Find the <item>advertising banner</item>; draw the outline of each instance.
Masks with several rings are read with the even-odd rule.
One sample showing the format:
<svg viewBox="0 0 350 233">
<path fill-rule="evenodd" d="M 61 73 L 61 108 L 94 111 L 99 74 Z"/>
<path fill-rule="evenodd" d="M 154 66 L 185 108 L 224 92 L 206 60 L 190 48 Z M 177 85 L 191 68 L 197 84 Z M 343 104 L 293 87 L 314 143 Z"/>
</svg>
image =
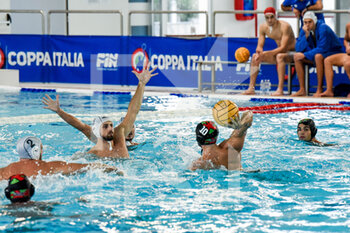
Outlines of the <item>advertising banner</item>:
<svg viewBox="0 0 350 233">
<path fill-rule="evenodd" d="M 234 53 L 238 47 L 246 47 L 253 54 L 257 44 L 257 38 L 215 38 L 211 37 L 200 39 L 186 39 L 162 37 L 95 36 L 70 36 L 48 35 L 0 35 L 1 62 L 3 69 L 16 69 L 20 71 L 20 82 L 64 83 L 118 85 L 137 85 L 137 79 L 130 71 L 141 72 L 144 65 L 150 62 L 152 67 L 157 66 L 159 75 L 149 81 L 149 86 L 170 87 L 190 87 L 196 88 L 198 84 L 198 66 L 196 61 L 217 61 L 214 66 L 216 77 L 216 83 L 225 83 L 217 88 L 236 88 L 245 89 L 249 81 L 250 65 L 243 63 L 236 65 L 219 63 L 225 61 L 235 61 Z M 273 85 L 278 83 L 276 65 L 261 65 L 257 83 L 262 79 L 269 79 Z M 342 68 L 335 69 L 335 84 L 349 81 Z M 212 65 L 203 65 L 203 82 L 210 82 Z M 264 50 L 270 50 L 276 47 L 275 41 L 267 38 L 265 43 Z M 310 86 L 317 84 L 315 68 L 310 68 Z M 298 85 L 297 78 L 293 77 L 293 84 Z"/>
</svg>

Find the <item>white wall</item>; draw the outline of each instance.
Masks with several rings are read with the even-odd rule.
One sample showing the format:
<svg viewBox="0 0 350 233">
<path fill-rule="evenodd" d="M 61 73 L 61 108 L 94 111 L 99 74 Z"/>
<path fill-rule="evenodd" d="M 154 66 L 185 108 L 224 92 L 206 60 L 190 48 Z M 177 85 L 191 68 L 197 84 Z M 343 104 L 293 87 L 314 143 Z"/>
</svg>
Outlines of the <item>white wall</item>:
<svg viewBox="0 0 350 233">
<path fill-rule="evenodd" d="M 19 13 L 21 14 L 11 13 L 12 20 L 11 31 L 14 34 L 41 34 L 42 30 L 41 15 L 39 14 L 27 14 Z M 11 0 L 11 9 L 16 10 L 16 9 L 21 10 L 43 10 L 46 15 L 49 10 L 65 10 L 65 0 Z M 65 32 L 65 26 L 64 15 L 59 15 L 52 29 L 59 34 Z M 45 33 L 47 27 L 45 25 Z"/>
<path fill-rule="evenodd" d="M 87 35 L 91 34 L 96 35 L 127 35 L 128 31 L 128 12 L 136 10 L 151 10 L 151 3 L 131 3 L 127 0 L 75 0 L 73 1 L 69 1 L 69 10 L 117 10 L 121 11 L 124 17 L 123 27 L 124 27 L 122 34 L 120 28 L 120 19 L 119 15 L 111 14 L 106 15 L 96 14 L 72 14 L 70 17 L 70 34 L 83 34 Z M 133 26 L 137 25 L 138 26 L 150 25 L 151 23 L 150 19 L 151 19 L 150 15 L 133 14 L 132 17 L 131 22 Z"/>
<path fill-rule="evenodd" d="M 244 21 L 237 21 L 234 14 L 217 14 L 215 19 L 216 23 L 215 28 L 215 34 L 222 34 L 226 37 L 255 37 L 255 19 Z M 213 11 L 229 11 L 234 10 L 234 0 L 212 0 L 211 7 Z M 257 0 L 257 10 L 263 10 L 267 7 L 274 6 L 274 0 Z M 258 16 L 258 25 L 265 20 L 262 14 Z"/>
<path fill-rule="evenodd" d="M 123 26 L 123 33 L 121 33 L 120 26 L 120 19 L 119 15 L 111 14 L 104 15 L 98 14 L 69 14 L 69 34 L 74 35 L 128 35 L 128 12 L 135 10 L 151 10 L 151 0 L 146 3 L 131 3 L 127 0 L 68 0 L 68 10 L 121 10 L 124 19 Z M 221 34 L 226 37 L 255 37 L 256 30 L 255 19 L 244 21 L 236 21 L 234 14 L 221 14 L 216 16 L 215 34 Z M 30 9 L 43 10 L 46 15 L 49 10 L 66 10 L 66 0 L 0 0 L 1 9 Z M 40 15 L 26 14 L 11 14 L 12 22 L 11 26 L 6 29 L 6 33 L 21 34 L 41 34 L 41 20 Z M 198 0 L 200 3 L 200 10 L 208 10 L 209 18 L 209 33 L 212 33 L 212 12 L 220 10 L 234 10 L 234 0 Z M 51 16 L 51 34 L 66 34 L 66 18 L 65 14 L 55 14 Z M 151 19 L 151 15 L 141 14 L 134 14 L 131 21 L 131 25 L 138 26 L 152 25 Z M 280 11 L 280 0 L 258 0 L 258 10 L 263 10 L 269 6 L 274 6 Z M 344 29 L 349 17 L 348 15 L 342 15 L 340 22 L 340 36 L 344 36 Z M 165 13 L 163 16 L 163 24 L 158 26 L 162 26 L 163 36 L 170 29 L 167 21 L 168 17 Z M 204 16 L 200 21 L 200 25 L 196 26 L 196 34 L 204 34 Z M 325 9 L 334 9 L 334 0 L 328 0 L 324 2 Z M 162 0 L 163 10 L 169 10 L 167 4 L 168 0 Z M 257 24 L 258 25 L 265 21 L 262 14 L 259 14 Z M 349 5 L 349 1 L 342 1 L 341 7 L 348 9 Z M 296 25 L 296 19 L 281 18 L 284 20 Z M 335 19 L 325 19 L 330 26 L 335 23 Z M 183 29 L 183 24 L 177 26 Z M 0 21 L 4 15 L 0 14 Z M 1 32 L 1 23 L 0 25 L 0 34 Z M 185 29 L 184 33 L 187 33 Z"/>
<path fill-rule="evenodd" d="M 0 34 L 7 34 L 11 33 L 11 25 L 7 25 L 7 14 L 5 13 L 0 13 Z M 8 10 L 11 9 L 10 6 L 10 0 L 0 0 L 0 9 L 4 10 Z"/>
</svg>

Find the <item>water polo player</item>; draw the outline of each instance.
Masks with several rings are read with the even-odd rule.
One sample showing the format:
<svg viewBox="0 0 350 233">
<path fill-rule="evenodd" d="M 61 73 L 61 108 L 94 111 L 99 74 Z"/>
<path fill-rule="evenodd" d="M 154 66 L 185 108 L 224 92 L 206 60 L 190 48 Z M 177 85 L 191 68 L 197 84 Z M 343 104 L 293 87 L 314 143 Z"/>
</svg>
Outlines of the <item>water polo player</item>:
<svg viewBox="0 0 350 233">
<path fill-rule="evenodd" d="M 213 121 L 204 121 L 198 124 L 196 128 L 196 139 L 198 144 L 202 150 L 202 156 L 198 159 L 194 161 L 192 165 L 191 170 L 202 169 L 217 169 L 223 166 L 229 170 L 241 170 L 241 151 L 244 145 L 245 138 L 248 128 L 251 127 L 253 119 L 253 114 L 250 110 L 242 114 L 242 120 L 239 116 L 234 119 L 232 119 L 231 123 L 226 126 L 234 129 L 232 133 L 229 138 L 225 140 L 218 145 L 216 144 L 219 131 L 217 127 Z"/>
<path fill-rule="evenodd" d="M 17 175 L 12 175 L 8 180 L 8 185 L 4 190 L 6 198 L 8 198 L 11 202 L 12 203 L 21 203 L 28 202 L 34 194 L 35 190 L 35 188 L 33 184 L 32 185 L 26 176 L 27 175 L 21 174 L 15 174 Z"/>
<path fill-rule="evenodd" d="M 299 140 L 300 140 L 313 143 L 314 144 L 325 146 L 326 145 L 334 145 L 332 144 L 325 144 L 321 142 L 316 139 L 317 129 L 315 124 L 313 120 L 309 118 L 306 118 L 299 121 L 297 129 L 297 133 Z"/>
<path fill-rule="evenodd" d="M 151 78 L 159 73 L 153 73 L 156 68 L 150 70 L 150 63 L 143 69 L 141 73 L 137 73 L 136 71 L 131 71 L 135 74 L 139 81 L 136 91 L 130 102 L 126 116 L 118 126 L 114 127 L 111 119 L 107 117 L 98 117 L 94 119 L 92 127 L 84 123 L 75 117 L 67 113 L 60 108 L 58 94 L 56 97 L 56 101 L 49 96 L 43 97 L 43 103 L 47 106 L 43 108 L 49 109 L 57 113 L 61 118 L 84 134 L 88 139 L 97 144 L 87 151 L 100 157 L 130 158 L 127 147 L 126 139 L 133 130 L 135 119 L 141 107 L 145 86 Z"/>
<path fill-rule="evenodd" d="M 116 167 L 98 163 L 85 164 L 75 163 L 69 163 L 62 161 L 54 161 L 46 162 L 42 160 L 43 150 L 43 146 L 40 139 L 36 137 L 31 136 L 27 136 L 22 138 L 18 140 L 17 145 L 17 151 L 19 155 L 20 161 L 12 163 L 6 167 L 0 168 L 0 180 L 4 180 L 7 179 L 14 174 L 25 174 L 28 176 L 35 176 L 39 174 L 46 175 L 60 173 L 68 175 L 78 172 L 83 172 L 90 168 L 98 168 L 102 169 L 106 172 L 116 172 L 121 175 L 123 174 Z"/>
</svg>

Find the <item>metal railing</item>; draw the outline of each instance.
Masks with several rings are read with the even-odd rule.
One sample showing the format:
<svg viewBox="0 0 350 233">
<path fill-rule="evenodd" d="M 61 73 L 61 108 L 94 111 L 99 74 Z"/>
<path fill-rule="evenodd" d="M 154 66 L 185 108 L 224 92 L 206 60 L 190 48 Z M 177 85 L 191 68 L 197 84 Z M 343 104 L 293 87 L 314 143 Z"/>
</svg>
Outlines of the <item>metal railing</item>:
<svg viewBox="0 0 350 233">
<path fill-rule="evenodd" d="M 86 14 L 84 13 L 93 14 L 118 14 L 120 17 L 120 27 L 121 35 L 123 35 L 123 25 L 124 18 L 122 12 L 118 10 L 49 10 L 47 16 L 47 34 L 51 34 L 51 14 Z M 209 19 L 207 11 L 130 11 L 128 14 L 128 30 L 127 35 L 131 35 L 131 18 L 133 14 L 205 14 L 205 36 L 209 36 Z M 214 36 L 216 35 L 216 31 L 217 15 L 222 14 L 263 14 L 263 11 L 255 10 L 234 10 L 232 11 L 214 11 L 212 14 L 212 30 L 211 35 Z M 0 13 L 18 13 L 41 14 L 41 22 L 42 34 L 45 34 L 45 15 L 43 10 L 12 10 L 0 10 Z M 319 11 L 315 11 L 315 13 L 334 14 L 350 14 L 350 10 L 323 10 Z M 285 11 L 276 11 L 277 15 L 280 16 L 290 13 Z M 69 35 L 69 21 L 67 16 L 66 34 Z M 257 37 L 257 17 L 255 17 L 255 34 Z M 299 33 L 300 27 L 299 22 L 297 25 L 297 30 Z M 296 18 L 297 22 L 299 20 Z"/>
<path fill-rule="evenodd" d="M 340 14 L 350 14 L 350 10 L 322 10 L 320 11 L 313 11 L 316 13 L 321 13 L 325 14 L 329 13 Z M 300 29 L 300 25 L 298 24 L 297 23 L 298 32 L 299 34 Z M 335 26 L 337 26 L 336 24 Z M 337 31 L 336 29 L 335 31 Z M 338 36 L 340 36 L 339 34 Z"/>
<path fill-rule="evenodd" d="M 23 13 L 36 14 L 40 14 L 41 16 L 41 22 L 42 34 L 45 34 L 45 19 L 44 12 L 41 10 L 0 10 L 0 13 Z"/>
<path fill-rule="evenodd" d="M 229 64 L 237 65 L 238 64 L 251 64 L 251 62 L 239 63 L 241 62 L 233 61 L 193 61 L 198 64 L 198 92 L 202 92 L 203 89 L 203 85 L 210 85 L 212 94 L 213 93 L 215 93 L 216 87 L 216 85 L 227 86 L 246 86 L 250 84 L 234 83 L 216 83 L 216 76 L 215 67 L 218 63 L 230 65 Z M 210 65 L 211 69 L 211 82 L 209 83 L 207 82 L 203 83 L 203 79 L 202 68 L 203 65 Z M 291 68 L 294 63 L 287 63 L 287 67 L 288 81 L 287 86 L 289 96 L 292 92 L 292 75 Z M 305 72 L 305 83 L 306 95 L 310 94 L 309 93 L 309 72 Z M 276 65 L 271 63 L 262 62 L 259 64 L 266 65 Z M 309 65 L 305 63 L 305 71 L 309 71 Z M 255 85 L 259 86 L 259 83 Z M 274 86 L 278 86 L 276 85 L 271 85 Z"/>
<path fill-rule="evenodd" d="M 232 11 L 215 11 L 213 12 L 212 21 L 212 36 L 214 37 L 216 34 L 216 15 L 219 14 L 263 14 L 264 12 L 265 11 L 249 10 L 234 10 Z M 257 26 L 255 28 L 255 33 L 256 35 Z M 255 19 L 256 21 L 256 16 Z"/>
<path fill-rule="evenodd" d="M 51 14 L 67 14 L 68 17 L 68 14 L 87 14 L 85 13 L 92 14 L 116 14 L 120 15 L 120 27 L 121 35 L 123 35 L 123 16 L 121 12 L 122 11 L 116 10 L 50 10 L 49 12 L 48 10 L 47 23 L 47 34 L 50 34 L 51 26 Z M 68 32 L 69 26 L 69 21 L 67 16 L 66 20 L 67 20 L 66 34 L 69 35 L 69 30 Z"/>
<path fill-rule="evenodd" d="M 208 17 L 208 12 L 206 11 L 130 11 L 128 15 L 128 34 L 130 37 L 131 33 L 131 16 L 134 14 L 205 14 L 206 20 L 205 36 L 207 37 L 209 35 L 208 30 L 209 32 L 208 25 L 209 20 Z"/>
<path fill-rule="evenodd" d="M 235 10 L 231 11 L 215 11 L 213 12 L 212 21 L 212 31 L 211 35 L 214 36 L 216 35 L 216 15 L 219 14 L 263 14 L 264 12 L 265 11 L 251 10 Z M 319 11 L 313 11 L 316 13 L 321 13 L 328 14 L 326 13 L 343 14 L 350 14 L 350 10 L 321 10 Z M 291 13 L 288 11 L 276 11 L 277 16 L 283 16 L 283 14 Z M 300 30 L 300 26 L 298 22 L 299 22 L 299 18 L 296 17 L 297 23 L 297 34 L 298 34 Z M 257 23 L 255 20 L 255 34 L 257 37 Z M 256 20 L 257 20 L 256 16 L 255 19 Z"/>
</svg>

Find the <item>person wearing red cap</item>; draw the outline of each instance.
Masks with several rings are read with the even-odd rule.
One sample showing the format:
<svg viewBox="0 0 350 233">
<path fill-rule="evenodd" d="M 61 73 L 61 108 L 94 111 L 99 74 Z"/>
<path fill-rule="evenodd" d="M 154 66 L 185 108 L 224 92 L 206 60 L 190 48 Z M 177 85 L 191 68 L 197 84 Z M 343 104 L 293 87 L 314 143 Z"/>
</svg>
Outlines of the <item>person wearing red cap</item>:
<svg viewBox="0 0 350 233">
<path fill-rule="evenodd" d="M 276 19 L 276 10 L 272 7 L 267 7 L 264 12 L 266 22 L 265 22 L 259 26 L 259 36 L 255 54 L 253 54 L 251 63 L 250 72 L 250 79 L 249 88 L 241 94 L 250 95 L 255 94 L 255 90 L 256 80 L 259 73 L 259 66 L 261 62 L 265 62 L 273 64 L 278 64 L 278 74 L 279 82 L 277 90 L 271 95 L 283 95 L 283 88 L 285 72 L 285 63 L 289 63 L 292 62 L 293 56 L 288 53 L 289 51 L 293 51 L 295 46 L 295 37 L 291 25 L 284 21 Z M 265 42 L 266 37 L 273 39 L 277 43 L 277 48 L 269 51 L 264 51 L 263 49 Z"/>
</svg>

